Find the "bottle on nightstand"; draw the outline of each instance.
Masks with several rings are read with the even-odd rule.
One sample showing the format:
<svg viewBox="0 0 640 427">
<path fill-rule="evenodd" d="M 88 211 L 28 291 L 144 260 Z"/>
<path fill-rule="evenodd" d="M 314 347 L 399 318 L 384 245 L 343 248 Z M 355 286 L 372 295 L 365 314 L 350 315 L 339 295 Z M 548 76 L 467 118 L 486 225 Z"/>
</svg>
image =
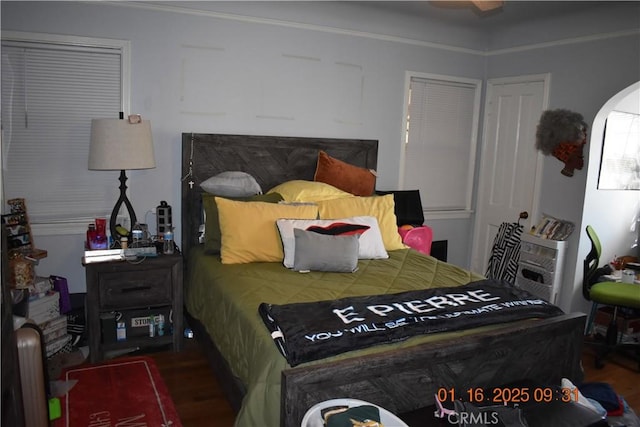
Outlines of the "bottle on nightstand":
<svg viewBox="0 0 640 427">
<path fill-rule="evenodd" d="M 174 253 L 174 245 L 173 232 L 170 227 L 164 234 L 163 254 L 170 255 Z"/>
<path fill-rule="evenodd" d="M 138 247 L 142 244 L 143 236 L 144 233 L 142 228 L 138 222 L 136 222 L 133 227 L 131 232 L 132 238 L 132 247 Z"/>
</svg>

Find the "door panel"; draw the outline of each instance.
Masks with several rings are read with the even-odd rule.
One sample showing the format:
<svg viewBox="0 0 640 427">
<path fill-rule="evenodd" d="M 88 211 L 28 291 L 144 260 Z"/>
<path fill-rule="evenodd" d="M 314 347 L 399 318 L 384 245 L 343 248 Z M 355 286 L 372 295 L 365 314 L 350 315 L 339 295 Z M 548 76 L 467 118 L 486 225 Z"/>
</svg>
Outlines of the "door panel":
<svg viewBox="0 0 640 427">
<path fill-rule="evenodd" d="M 520 212 L 526 211 L 536 217 L 541 165 L 541 156 L 535 148 L 535 139 L 536 127 L 541 114 L 546 107 L 548 75 L 542 76 L 524 76 L 519 78 L 490 80 L 488 84 L 482 156 L 482 165 L 480 170 L 471 266 L 472 270 L 481 273 L 485 272 L 496 232 L 502 222 L 518 222 Z M 530 225 L 530 219 L 520 220 L 527 230 Z"/>
</svg>

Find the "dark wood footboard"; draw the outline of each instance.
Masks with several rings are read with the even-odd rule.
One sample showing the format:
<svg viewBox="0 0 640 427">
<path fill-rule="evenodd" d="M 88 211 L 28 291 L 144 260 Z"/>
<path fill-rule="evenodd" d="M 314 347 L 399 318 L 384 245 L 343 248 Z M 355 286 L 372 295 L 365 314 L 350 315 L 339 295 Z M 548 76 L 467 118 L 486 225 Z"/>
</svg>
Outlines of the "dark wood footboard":
<svg viewBox="0 0 640 427">
<path fill-rule="evenodd" d="M 576 384 L 582 381 L 581 357 L 584 327 L 586 316 L 580 312 L 547 319 L 519 323 L 469 337 L 459 338 L 351 359 L 288 369 L 282 372 L 281 425 L 287 427 L 299 427 L 306 411 L 316 403 L 333 398 L 351 397 L 377 404 L 397 414 L 433 405 L 438 387 L 453 388 L 460 394 L 470 388 L 495 387 L 528 379 L 542 385 L 557 385 L 564 376 Z M 235 411 L 239 410 L 244 394 L 244 387 L 230 371 L 227 363 L 196 318 L 188 317 L 188 323 L 194 330 L 208 357 L 213 370 Z"/>
<path fill-rule="evenodd" d="M 582 381 L 581 356 L 585 315 L 577 313 L 547 319 L 516 323 L 499 329 L 475 335 L 357 358 L 284 370 L 282 377 L 281 425 L 287 427 L 299 426 L 306 411 L 316 403 L 329 399 L 348 397 L 367 401 L 381 406 L 397 414 L 432 405 L 439 387 L 453 388 L 460 394 L 470 388 L 499 386 L 523 380 L 531 380 L 544 385 L 558 385 L 564 376 L 575 383 Z"/>
</svg>

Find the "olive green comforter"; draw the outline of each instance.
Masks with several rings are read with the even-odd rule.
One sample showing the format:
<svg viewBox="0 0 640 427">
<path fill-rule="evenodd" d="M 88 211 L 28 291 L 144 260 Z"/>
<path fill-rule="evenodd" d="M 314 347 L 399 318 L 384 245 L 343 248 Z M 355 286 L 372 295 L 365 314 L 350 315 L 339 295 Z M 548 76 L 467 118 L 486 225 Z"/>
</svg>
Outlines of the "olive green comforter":
<svg viewBox="0 0 640 427">
<path fill-rule="evenodd" d="M 351 296 L 382 294 L 437 287 L 451 287 L 481 279 L 480 276 L 409 249 L 389 252 L 389 260 L 361 260 L 356 273 L 298 273 L 287 269 L 280 263 L 261 263 L 222 265 L 218 256 L 205 255 L 201 248 L 194 248 L 189 255 L 188 276 L 185 291 L 185 302 L 188 312 L 203 323 L 215 343 L 228 362 L 233 372 L 246 386 L 247 393 L 236 421 L 237 427 L 278 427 L 280 423 L 280 391 L 281 371 L 289 367 L 285 359 L 278 351 L 258 312 L 258 305 L 263 302 L 278 304 L 334 299 Z M 410 346 L 429 340 L 440 339 L 444 336 L 457 336 L 466 332 L 452 333 L 415 337 L 404 342 L 380 346 L 369 349 L 348 352 L 331 359 L 353 357 L 386 349 Z"/>
</svg>

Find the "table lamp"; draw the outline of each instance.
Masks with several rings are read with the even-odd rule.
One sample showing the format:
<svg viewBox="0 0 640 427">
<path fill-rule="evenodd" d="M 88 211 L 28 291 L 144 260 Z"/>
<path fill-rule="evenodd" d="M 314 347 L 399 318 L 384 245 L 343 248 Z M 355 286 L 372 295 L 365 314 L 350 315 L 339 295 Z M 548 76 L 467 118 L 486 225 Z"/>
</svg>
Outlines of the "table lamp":
<svg viewBox="0 0 640 427">
<path fill-rule="evenodd" d="M 118 214 L 123 203 L 126 206 L 132 227 L 137 221 L 135 212 L 126 194 L 127 187 L 125 169 L 134 170 L 155 168 L 155 163 L 150 121 L 142 120 L 139 115 L 132 115 L 125 119 L 93 119 L 91 126 L 91 137 L 88 166 L 88 170 L 120 170 L 120 196 L 113 209 L 110 219 L 110 227 L 111 235 L 114 240 L 119 240 L 123 235 L 116 230 Z"/>
</svg>

